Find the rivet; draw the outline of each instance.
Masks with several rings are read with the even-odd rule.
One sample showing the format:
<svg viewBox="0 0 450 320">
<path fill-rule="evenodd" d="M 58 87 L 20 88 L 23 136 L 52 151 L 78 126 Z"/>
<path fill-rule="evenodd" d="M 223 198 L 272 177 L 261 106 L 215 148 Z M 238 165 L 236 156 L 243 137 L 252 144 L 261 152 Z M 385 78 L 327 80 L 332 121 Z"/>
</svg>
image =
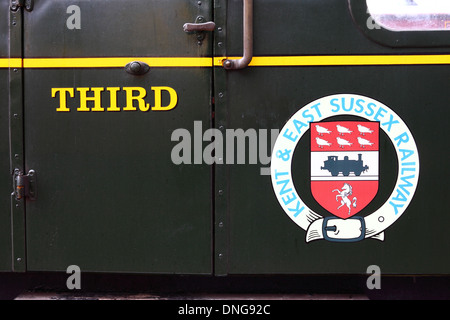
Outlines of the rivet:
<svg viewBox="0 0 450 320">
<path fill-rule="evenodd" d="M 132 62 L 130 65 L 130 70 L 135 73 L 138 73 L 139 72 L 141 68 L 141 64 L 138 62 Z"/>
<path fill-rule="evenodd" d="M 219 222 L 218 226 L 221 228 L 222 228 L 224 224 L 222 223 L 224 222 Z"/>
<path fill-rule="evenodd" d="M 219 190 L 218 193 L 219 195 L 223 195 L 224 191 L 223 190 Z"/>
<path fill-rule="evenodd" d="M 221 98 L 223 98 L 224 94 L 221 92 L 219 92 L 218 96 Z"/>
</svg>

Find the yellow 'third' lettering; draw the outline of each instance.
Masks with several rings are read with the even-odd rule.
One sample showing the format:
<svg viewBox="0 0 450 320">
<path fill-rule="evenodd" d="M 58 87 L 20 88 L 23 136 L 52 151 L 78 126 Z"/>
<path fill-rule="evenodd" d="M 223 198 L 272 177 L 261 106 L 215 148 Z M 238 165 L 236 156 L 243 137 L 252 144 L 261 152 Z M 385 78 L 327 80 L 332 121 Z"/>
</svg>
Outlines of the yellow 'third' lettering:
<svg viewBox="0 0 450 320">
<path fill-rule="evenodd" d="M 106 87 L 106 90 L 109 94 L 109 104 L 105 111 L 117 112 L 124 111 L 138 111 L 146 112 L 150 110 L 155 111 L 168 111 L 174 109 L 178 102 L 178 97 L 177 93 L 173 88 L 165 86 L 155 86 L 150 88 L 154 93 L 154 107 L 146 102 L 147 92 L 145 88 L 139 87 Z M 75 109 L 79 112 L 102 112 L 106 109 L 102 106 L 102 98 L 107 100 L 107 93 L 101 94 L 106 91 L 104 87 L 81 87 L 77 88 L 51 88 L 51 97 L 55 99 L 59 93 L 59 107 L 55 110 L 58 112 L 69 112 L 71 111 L 67 104 L 67 99 L 75 97 L 75 89 L 79 94 L 79 106 Z M 125 107 L 118 106 L 119 96 L 119 92 L 124 92 L 126 103 Z M 165 99 L 167 105 L 163 106 L 163 94 Z M 88 106 L 89 102 L 94 105 Z"/>
<path fill-rule="evenodd" d="M 57 93 L 59 93 L 59 97 L 60 101 L 59 106 L 56 110 L 58 112 L 70 112 L 70 110 L 67 106 L 67 93 L 69 93 L 70 97 L 74 97 L 74 88 L 52 88 L 51 95 L 52 93 L 52 98 L 55 98 Z"/>
<path fill-rule="evenodd" d="M 136 107 L 134 107 L 133 102 L 134 100 L 138 102 L 138 106 L 141 111 L 148 111 L 149 107 L 150 107 L 148 103 L 147 106 L 144 99 L 146 97 L 147 93 L 145 89 L 141 87 L 124 87 L 123 89 L 126 93 L 126 106 L 122 109 L 125 111 L 136 111 Z M 139 92 L 137 96 L 133 96 L 133 94 L 134 90 L 135 91 Z"/>
<path fill-rule="evenodd" d="M 94 103 L 94 108 L 90 109 L 93 111 L 102 111 L 106 110 L 101 106 L 101 94 L 104 90 L 105 89 L 101 87 L 99 88 L 88 88 L 82 87 L 84 88 L 77 88 L 77 91 L 81 92 L 80 93 L 80 105 L 78 109 L 77 107 L 77 111 L 83 111 L 81 112 L 90 111 L 90 110 L 87 106 L 87 101 L 93 101 Z M 95 93 L 93 97 L 87 97 L 87 93 L 89 90 Z"/>
<path fill-rule="evenodd" d="M 158 87 L 151 87 L 151 88 L 155 93 L 155 106 L 151 107 L 153 111 L 168 111 L 172 109 L 176 106 L 178 101 L 178 97 L 176 92 L 173 88 L 162 86 Z M 168 92 L 170 97 L 169 104 L 166 106 L 162 106 L 162 91 L 166 91 Z"/>
<path fill-rule="evenodd" d="M 118 107 L 117 106 L 117 92 L 122 88 L 118 87 L 108 87 L 106 88 L 110 93 L 110 105 L 107 109 L 107 111 L 120 111 L 122 110 Z"/>
</svg>

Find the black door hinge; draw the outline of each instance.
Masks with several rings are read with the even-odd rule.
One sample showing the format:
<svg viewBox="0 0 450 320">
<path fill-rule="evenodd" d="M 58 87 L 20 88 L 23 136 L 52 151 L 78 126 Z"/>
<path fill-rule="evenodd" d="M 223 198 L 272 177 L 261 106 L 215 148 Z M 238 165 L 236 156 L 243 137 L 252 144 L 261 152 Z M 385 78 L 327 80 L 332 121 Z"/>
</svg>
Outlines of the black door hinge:
<svg viewBox="0 0 450 320">
<path fill-rule="evenodd" d="M 25 176 L 20 170 L 16 169 L 14 172 L 14 191 L 16 199 L 20 200 L 25 197 L 31 200 L 36 200 L 37 193 L 36 184 L 36 172 L 33 170 L 29 170 Z"/>
<path fill-rule="evenodd" d="M 15 12 L 16 11 L 21 7 L 25 8 L 26 11 L 30 12 L 33 10 L 34 4 L 34 0 L 10 0 L 10 9 Z"/>
</svg>

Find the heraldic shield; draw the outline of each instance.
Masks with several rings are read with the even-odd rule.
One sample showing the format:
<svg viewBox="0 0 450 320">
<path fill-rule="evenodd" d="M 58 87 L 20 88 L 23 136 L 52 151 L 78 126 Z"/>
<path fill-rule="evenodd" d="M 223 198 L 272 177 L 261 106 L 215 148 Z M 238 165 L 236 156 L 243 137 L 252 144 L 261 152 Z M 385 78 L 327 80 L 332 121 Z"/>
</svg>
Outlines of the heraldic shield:
<svg viewBox="0 0 450 320">
<path fill-rule="evenodd" d="M 320 205 L 332 214 L 340 218 L 345 219 L 352 217 L 366 207 L 375 197 L 378 191 L 379 179 L 379 122 L 361 121 L 336 121 L 332 122 L 310 122 L 311 142 L 311 189 L 313 197 Z"/>
</svg>

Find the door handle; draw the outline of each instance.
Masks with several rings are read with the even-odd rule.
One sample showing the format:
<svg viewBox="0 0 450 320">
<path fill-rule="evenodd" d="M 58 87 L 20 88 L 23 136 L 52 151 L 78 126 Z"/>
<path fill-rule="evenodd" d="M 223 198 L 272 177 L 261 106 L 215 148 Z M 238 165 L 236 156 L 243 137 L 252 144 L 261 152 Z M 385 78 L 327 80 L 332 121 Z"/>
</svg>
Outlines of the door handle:
<svg viewBox="0 0 450 320">
<path fill-rule="evenodd" d="M 205 31 L 214 31 L 215 29 L 215 23 L 212 21 L 206 21 L 206 19 L 202 16 L 198 16 L 195 21 L 195 23 L 186 23 L 183 25 L 183 29 L 185 33 L 191 34 L 195 34 L 197 38 L 198 42 L 198 44 L 201 44 L 205 37 Z"/>
<path fill-rule="evenodd" d="M 199 23 L 185 23 L 183 26 L 183 30 L 186 32 L 197 32 L 210 31 L 214 31 L 215 27 L 215 23 L 211 21 L 207 21 L 209 22 Z"/>
<path fill-rule="evenodd" d="M 251 61 L 253 57 L 253 0 L 243 0 L 243 57 L 240 59 L 227 59 L 223 61 L 223 66 L 225 69 L 232 70 L 242 69 L 247 67 Z"/>
</svg>

